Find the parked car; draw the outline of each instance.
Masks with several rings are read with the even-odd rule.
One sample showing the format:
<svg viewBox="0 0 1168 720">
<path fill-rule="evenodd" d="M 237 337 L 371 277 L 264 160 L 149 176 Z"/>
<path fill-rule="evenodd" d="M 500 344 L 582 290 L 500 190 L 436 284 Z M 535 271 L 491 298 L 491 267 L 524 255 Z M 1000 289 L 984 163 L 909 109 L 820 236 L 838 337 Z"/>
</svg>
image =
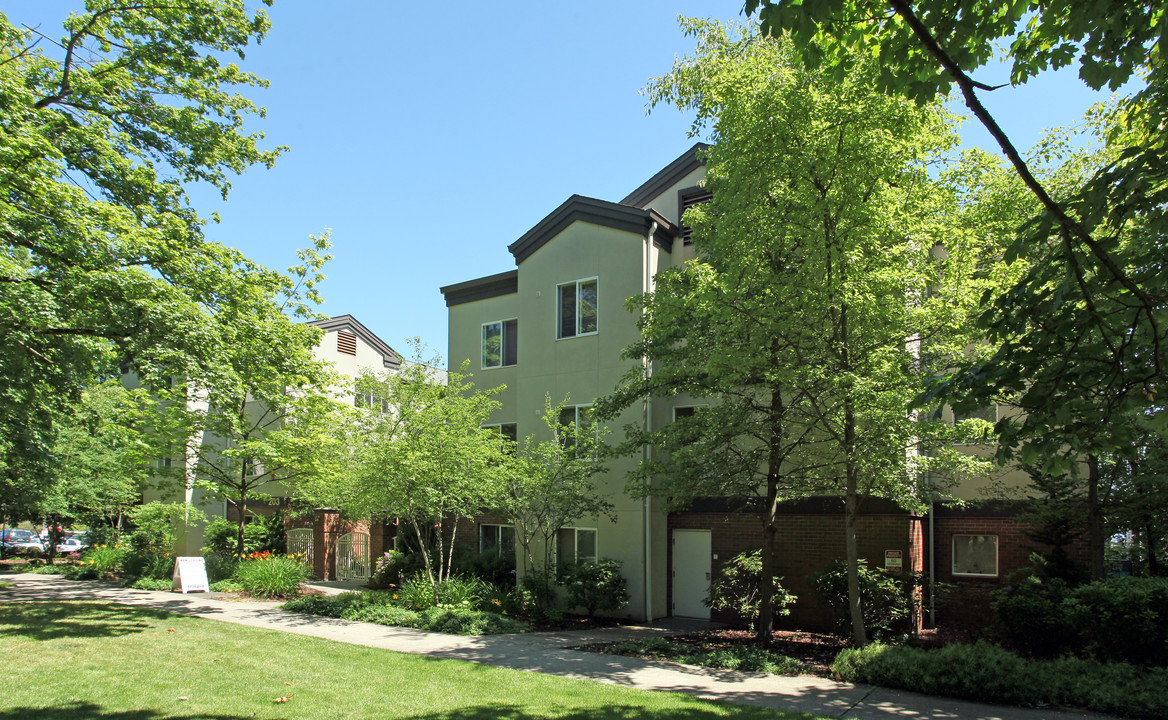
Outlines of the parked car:
<svg viewBox="0 0 1168 720">
<path fill-rule="evenodd" d="M 38 536 L 29 531 L 15 528 L 9 528 L 0 532 L 0 540 L 3 544 L 6 551 L 21 555 L 41 554 L 45 549 Z"/>
<path fill-rule="evenodd" d="M 63 539 L 56 545 L 56 552 L 59 554 L 74 554 L 79 553 L 84 550 L 86 546 L 81 543 L 77 538 L 68 537 Z"/>
</svg>

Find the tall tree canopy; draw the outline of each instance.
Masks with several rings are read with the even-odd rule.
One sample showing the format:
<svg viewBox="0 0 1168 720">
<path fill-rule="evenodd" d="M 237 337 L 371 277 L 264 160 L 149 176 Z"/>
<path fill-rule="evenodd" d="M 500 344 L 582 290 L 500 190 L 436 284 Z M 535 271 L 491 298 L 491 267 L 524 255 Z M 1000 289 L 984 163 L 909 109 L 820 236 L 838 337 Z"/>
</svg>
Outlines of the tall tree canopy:
<svg viewBox="0 0 1168 720">
<path fill-rule="evenodd" d="M 88 0 L 85 11 L 69 16 L 60 38 L 18 28 L 0 13 L 0 388 L 0 472 L 6 486 L 34 498 L 47 483 L 53 414 L 95 376 L 110 375 L 127 358 L 147 383 L 157 384 L 174 375 L 200 380 L 221 372 L 222 327 L 215 318 L 225 307 L 270 305 L 272 298 L 255 291 L 254 278 L 267 278 L 260 286 L 280 285 L 279 276 L 203 236 L 204 219 L 190 205 L 183 184 L 206 182 L 227 196 L 230 176 L 256 164 L 272 166 L 280 148 L 262 149 L 262 133 L 245 131 L 245 122 L 264 111 L 235 90 L 267 84 L 229 60 L 266 36 L 270 24 L 265 12 L 248 10 L 243 0 L 177 0 L 172 2 Z"/>
<path fill-rule="evenodd" d="M 839 539 L 850 560 L 856 640 L 865 642 L 856 577 L 856 510 L 861 494 L 885 495 L 911 506 L 926 499 L 916 484 L 932 458 L 911 450 L 931 434 L 946 432 L 935 423 L 917 422 L 908 405 L 922 387 L 925 368 L 947 364 L 967 342 L 971 270 L 981 259 L 974 234 L 954 233 L 952 197 L 928 176 L 926 161 L 953 141 L 946 117 L 936 104 L 924 107 L 872 91 L 873 64 L 860 63 L 838 81 L 795 65 L 790 43 L 688 19 L 685 29 L 698 38 L 698 52 L 649 86 L 650 103 L 667 102 L 697 113 L 694 132 L 711 129 L 706 181 L 714 199 L 687 212 L 698 258 L 658 274 L 656 290 L 631 302 L 641 314 L 642 341 L 625 351 L 629 358 L 647 358 L 600 407 L 609 416 L 649 395 L 672 397 L 682 392 L 704 407 L 654 433 L 630 427 L 626 452 L 650 443 L 667 451 L 642 464 L 633 482 L 636 491 L 665 494 L 678 506 L 703 495 L 753 497 L 764 527 L 762 574 L 771 578 L 778 503 L 786 499 L 816 494 L 846 495 L 848 533 Z M 767 638 L 772 625 L 771 595 L 763 593 L 759 633 Z M 944 241 L 946 257 L 933 251 Z"/>
<path fill-rule="evenodd" d="M 839 76 L 847 72 L 857 54 L 879 58 L 876 87 L 924 102 L 957 86 L 966 105 L 990 131 L 1039 207 L 1015 231 L 1015 240 L 1003 255 L 1006 262 L 1021 261 L 1025 271 L 1007 292 L 987 295 L 980 322 L 996 351 L 986 362 L 972 363 L 938 387 L 947 396 L 1011 397 L 1026 413 L 998 425 L 1004 433 L 1003 454 L 1020 445 L 1027 462 L 1041 456 L 1048 472 L 1076 472 L 1079 457 L 1131 450 L 1141 425 L 1163 431 L 1168 423 L 1163 407 L 1168 286 L 1163 249 L 1168 228 L 1168 144 L 1163 129 L 1168 112 L 1167 71 L 1163 58 L 1166 3 L 997 2 L 974 0 L 956 3 L 933 0 L 749 0 L 745 9 L 760 14 L 765 32 L 791 36 L 805 64 Z M 998 89 L 972 77 L 1003 41 L 1008 41 L 1012 84 L 1021 84 L 1044 69 L 1077 64 L 1081 79 L 1092 88 L 1135 88 L 1101 110 L 1107 158 L 1075 186 L 1059 192 L 1038 175 L 979 101 L 979 93 Z"/>
</svg>

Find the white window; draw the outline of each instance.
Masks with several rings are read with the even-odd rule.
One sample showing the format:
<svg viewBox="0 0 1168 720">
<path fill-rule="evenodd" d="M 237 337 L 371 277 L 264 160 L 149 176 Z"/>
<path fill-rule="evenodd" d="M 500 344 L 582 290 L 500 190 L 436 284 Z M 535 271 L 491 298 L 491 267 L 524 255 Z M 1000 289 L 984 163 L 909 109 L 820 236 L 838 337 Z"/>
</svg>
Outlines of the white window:
<svg viewBox="0 0 1168 720">
<path fill-rule="evenodd" d="M 388 412 L 388 401 L 372 390 L 368 391 L 363 391 L 359 388 L 355 388 L 354 393 L 354 405 L 359 408 L 374 409 L 379 410 L 383 413 Z"/>
<path fill-rule="evenodd" d="M 479 524 L 479 549 L 480 553 L 494 552 L 500 554 L 514 550 L 515 546 L 514 528 L 510 525 L 490 524 Z"/>
<path fill-rule="evenodd" d="M 558 422 L 560 429 L 559 441 L 564 448 L 572 448 L 576 446 L 581 432 L 587 432 L 591 427 L 593 434 L 597 431 L 592 416 L 592 405 L 587 405 L 563 407 L 559 413 Z"/>
<path fill-rule="evenodd" d="M 562 567 L 572 563 L 585 562 L 597 563 L 597 531 L 593 528 L 581 528 L 569 527 L 560 529 L 557 534 L 557 548 L 556 557 L 558 566 Z"/>
<path fill-rule="evenodd" d="M 517 365 L 517 319 L 509 319 L 489 322 L 482 325 L 482 336 L 481 367 L 485 369 Z"/>
<path fill-rule="evenodd" d="M 954 535 L 952 541 L 952 574 L 957 575 L 984 576 L 998 576 L 998 537 L 993 535 Z"/>
<path fill-rule="evenodd" d="M 592 278 L 564 284 L 558 286 L 557 338 L 569 338 L 598 332 L 597 309 L 597 278 Z"/>
</svg>

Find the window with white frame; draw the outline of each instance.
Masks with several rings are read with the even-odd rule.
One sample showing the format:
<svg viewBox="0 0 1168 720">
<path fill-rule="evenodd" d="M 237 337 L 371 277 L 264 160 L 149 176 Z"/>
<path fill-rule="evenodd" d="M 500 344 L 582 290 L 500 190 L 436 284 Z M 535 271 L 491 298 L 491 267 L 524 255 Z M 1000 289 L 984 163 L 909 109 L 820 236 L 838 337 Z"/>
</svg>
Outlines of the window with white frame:
<svg viewBox="0 0 1168 720">
<path fill-rule="evenodd" d="M 591 405 L 567 406 L 561 409 L 558 418 L 561 445 L 566 448 L 572 448 L 576 446 L 582 432 L 588 432 L 591 427 L 592 433 L 596 432 Z"/>
<path fill-rule="evenodd" d="M 503 554 L 514 551 L 515 545 L 514 527 L 510 525 L 494 524 L 479 524 L 479 553 L 490 553 Z"/>
<path fill-rule="evenodd" d="M 371 390 L 366 390 L 356 387 L 354 390 L 354 405 L 359 408 L 378 410 L 383 413 L 388 412 L 388 401 L 377 393 Z"/>
<path fill-rule="evenodd" d="M 996 403 L 991 405 L 974 408 L 973 410 L 961 413 L 954 411 L 954 422 L 958 423 L 966 420 L 975 419 L 983 420 L 992 424 L 996 423 L 998 419 L 997 407 Z"/>
<path fill-rule="evenodd" d="M 508 319 L 489 322 L 482 324 L 481 367 L 485 369 L 517 365 L 517 319 Z"/>
<path fill-rule="evenodd" d="M 998 537 L 994 535 L 954 535 L 952 539 L 952 573 L 956 575 L 977 576 L 998 576 Z"/>
<path fill-rule="evenodd" d="M 568 338 L 597 333 L 598 329 L 597 306 L 597 298 L 598 282 L 596 277 L 559 285 L 557 291 L 558 300 L 557 331 L 557 338 Z"/>
<path fill-rule="evenodd" d="M 583 562 L 597 562 L 597 530 L 593 528 L 566 527 L 559 530 L 556 537 L 556 557 L 558 566 L 563 567 L 569 564 Z"/>
<path fill-rule="evenodd" d="M 484 428 L 496 430 L 502 437 L 511 443 L 510 447 L 514 447 L 514 445 L 517 441 L 517 423 L 500 423 L 498 424 L 488 424 L 483 426 Z"/>
</svg>

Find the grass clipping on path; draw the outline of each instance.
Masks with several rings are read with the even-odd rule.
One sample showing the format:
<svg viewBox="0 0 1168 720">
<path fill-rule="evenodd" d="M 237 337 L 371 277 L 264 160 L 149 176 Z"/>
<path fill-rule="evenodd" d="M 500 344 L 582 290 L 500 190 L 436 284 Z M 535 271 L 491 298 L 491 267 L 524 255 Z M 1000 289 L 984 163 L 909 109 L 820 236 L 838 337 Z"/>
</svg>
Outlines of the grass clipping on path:
<svg viewBox="0 0 1168 720">
<path fill-rule="evenodd" d="M 575 720 L 618 718 L 629 720 L 732 718 L 736 720 L 809 717 L 756 708 L 711 703 L 677 694 L 646 692 L 593 682 L 554 677 L 449 660 L 439 660 L 104 602 L 0 602 L 0 720 L 96 718 L 146 720 L 157 718 L 208 718 L 227 720 L 250 718 L 295 718 L 299 720 L 349 718 L 422 718 L 434 720 L 569 718 Z"/>
</svg>

